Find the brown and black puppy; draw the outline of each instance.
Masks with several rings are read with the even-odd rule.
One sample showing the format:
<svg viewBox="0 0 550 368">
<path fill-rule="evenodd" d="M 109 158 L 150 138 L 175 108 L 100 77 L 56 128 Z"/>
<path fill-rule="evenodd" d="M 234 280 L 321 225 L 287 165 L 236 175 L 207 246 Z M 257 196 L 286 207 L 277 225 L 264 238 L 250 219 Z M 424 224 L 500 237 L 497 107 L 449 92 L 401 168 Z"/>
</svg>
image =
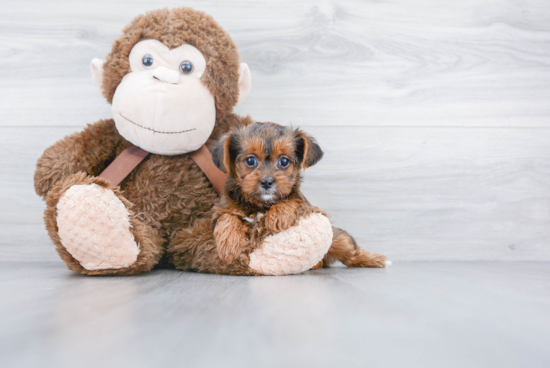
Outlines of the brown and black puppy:
<svg viewBox="0 0 550 368">
<path fill-rule="evenodd" d="M 213 217 L 214 235 L 219 256 L 226 261 L 231 262 L 250 246 L 250 227 L 265 227 L 264 235 L 281 232 L 296 224 L 301 218 L 313 212 L 323 212 L 310 204 L 300 191 L 302 178 L 301 171 L 316 164 L 323 156 L 323 152 L 315 140 L 303 131 L 273 123 L 255 123 L 248 126 L 235 128 L 223 136 L 214 147 L 213 156 L 215 164 L 229 176 L 222 199 L 216 207 Z M 384 256 L 363 251 L 348 233 L 338 228 L 333 228 L 333 243 L 323 263 L 315 267 L 327 266 L 337 259 L 349 267 L 384 267 L 391 264 Z"/>
<path fill-rule="evenodd" d="M 283 231 L 296 224 L 300 219 L 313 213 L 326 213 L 310 204 L 300 191 L 302 178 L 301 171 L 317 163 L 323 156 L 323 152 L 315 140 L 301 130 L 272 123 L 254 123 L 248 126 L 234 127 L 215 144 L 212 152 L 214 163 L 229 176 L 220 202 L 213 208 L 211 221 L 202 221 L 178 238 L 170 252 L 176 254 L 180 261 L 175 261 L 177 268 L 202 272 L 254 275 L 257 274 L 248 268 L 249 255 L 268 236 Z M 353 238 L 343 230 L 333 227 L 333 242 L 324 259 L 313 268 L 327 267 L 337 259 L 349 267 L 385 267 L 391 264 L 385 256 L 367 252 L 359 247 Z"/>
<path fill-rule="evenodd" d="M 222 137 L 214 147 L 213 154 L 214 163 L 228 175 L 225 192 L 213 215 L 214 231 L 218 252 L 222 259 L 232 263 L 250 243 L 250 227 L 263 227 L 270 233 L 277 233 L 285 230 L 295 224 L 299 217 L 311 213 L 312 208 L 300 191 L 301 177 L 300 171 L 318 162 L 323 156 L 322 150 L 314 140 L 303 132 L 273 123 L 255 123 L 249 126 L 234 129 Z"/>
</svg>

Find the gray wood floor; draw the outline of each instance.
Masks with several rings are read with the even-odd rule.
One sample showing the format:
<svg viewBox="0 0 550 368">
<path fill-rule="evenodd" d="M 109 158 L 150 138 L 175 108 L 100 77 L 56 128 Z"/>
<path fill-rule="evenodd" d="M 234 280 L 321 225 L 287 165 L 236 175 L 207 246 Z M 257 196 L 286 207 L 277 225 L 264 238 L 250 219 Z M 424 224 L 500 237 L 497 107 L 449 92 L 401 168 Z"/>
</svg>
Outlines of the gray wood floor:
<svg viewBox="0 0 550 368">
<path fill-rule="evenodd" d="M 430 368 L 550 367 L 549 333 L 550 324 L 550 263 L 502 262 L 422 262 L 398 263 L 388 269 L 351 269 L 339 268 L 311 271 L 301 275 L 281 277 L 236 277 L 199 274 L 162 270 L 136 277 L 82 277 L 68 271 L 59 263 L 0 264 L 0 367 L 156 367 L 167 366 L 190 367 L 416 367 Z"/>
</svg>

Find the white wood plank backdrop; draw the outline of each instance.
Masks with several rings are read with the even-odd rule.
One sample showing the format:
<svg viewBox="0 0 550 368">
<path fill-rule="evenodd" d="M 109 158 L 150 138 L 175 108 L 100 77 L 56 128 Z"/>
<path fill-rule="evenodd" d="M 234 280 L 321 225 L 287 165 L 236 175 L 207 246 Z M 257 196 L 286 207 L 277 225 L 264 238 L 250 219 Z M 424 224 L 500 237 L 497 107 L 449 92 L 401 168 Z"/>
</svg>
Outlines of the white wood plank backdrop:
<svg viewBox="0 0 550 368">
<path fill-rule="evenodd" d="M 253 90 L 248 100 L 236 109 L 259 120 L 300 125 L 317 137 L 326 152 L 326 158 L 306 174 L 305 191 L 312 202 L 330 212 L 336 224 L 349 230 L 368 249 L 385 253 L 395 260 L 550 260 L 550 2 L 540 0 L 388 1 L 287 1 L 77 1 L 1 1 L 0 6 L 0 199 L 0 260 L 58 260 L 42 225 L 43 202 L 33 193 L 32 178 L 35 162 L 45 148 L 57 140 L 91 122 L 111 116 L 110 108 L 90 82 L 89 61 L 94 57 L 104 57 L 125 24 L 145 10 L 186 5 L 208 12 L 232 35 L 253 75 Z"/>
</svg>

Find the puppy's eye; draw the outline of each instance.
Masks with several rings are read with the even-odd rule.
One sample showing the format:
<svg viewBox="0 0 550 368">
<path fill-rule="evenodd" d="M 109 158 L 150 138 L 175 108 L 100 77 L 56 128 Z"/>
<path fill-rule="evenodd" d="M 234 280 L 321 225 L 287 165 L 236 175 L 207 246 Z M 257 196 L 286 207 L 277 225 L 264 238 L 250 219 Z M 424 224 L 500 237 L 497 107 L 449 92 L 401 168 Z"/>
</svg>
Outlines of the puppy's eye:
<svg viewBox="0 0 550 368">
<path fill-rule="evenodd" d="M 189 61 L 183 61 L 180 65 L 180 72 L 184 74 L 190 74 L 193 70 L 193 64 Z"/>
<path fill-rule="evenodd" d="M 149 54 L 145 54 L 147 55 L 143 56 L 142 61 L 143 65 L 147 68 L 151 67 L 153 64 L 154 60 L 153 57 Z"/>
<path fill-rule="evenodd" d="M 253 156 L 249 156 L 245 159 L 245 163 L 248 167 L 252 168 L 256 166 L 258 162 L 257 158 Z"/>
<path fill-rule="evenodd" d="M 288 157 L 284 156 L 283 156 L 279 158 L 279 167 L 283 169 L 287 169 L 290 164 L 290 159 Z"/>
</svg>

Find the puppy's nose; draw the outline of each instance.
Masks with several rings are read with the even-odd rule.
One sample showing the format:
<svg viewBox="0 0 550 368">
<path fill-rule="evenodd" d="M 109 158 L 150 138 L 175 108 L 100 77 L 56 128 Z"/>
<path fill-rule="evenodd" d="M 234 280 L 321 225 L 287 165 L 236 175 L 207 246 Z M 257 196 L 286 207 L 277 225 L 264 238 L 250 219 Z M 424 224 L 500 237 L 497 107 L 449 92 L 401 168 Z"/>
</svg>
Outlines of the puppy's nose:
<svg viewBox="0 0 550 368">
<path fill-rule="evenodd" d="M 270 189 L 272 186 L 274 182 L 274 179 L 270 177 L 260 180 L 260 182 L 261 186 L 265 189 Z"/>
</svg>

